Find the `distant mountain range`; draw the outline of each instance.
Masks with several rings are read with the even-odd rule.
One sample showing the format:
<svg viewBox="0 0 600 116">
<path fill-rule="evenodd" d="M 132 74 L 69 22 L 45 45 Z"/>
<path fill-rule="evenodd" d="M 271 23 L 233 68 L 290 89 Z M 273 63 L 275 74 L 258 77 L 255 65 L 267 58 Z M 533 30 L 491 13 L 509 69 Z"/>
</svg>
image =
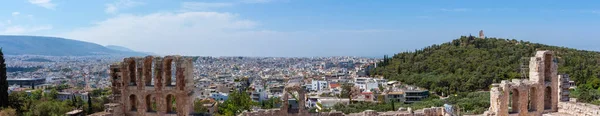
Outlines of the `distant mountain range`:
<svg viewBox="0 0 600 116">
<path fill-rule="evenodd" d="M 4 54 L 9 55 L 36 55 L 59 56 L 78 56 L 101 55 L 109 55 L 132 56 L 140 56 L 147 55 L 147 53 L 137 52 L 127 48 L 119 46 L 103 46 L 98 44 L 87 42 L 75 40 L 53 37 L 31 36 L 20 36 L 4 35 L 0 35 L 0 46 Z"/>
</svg>

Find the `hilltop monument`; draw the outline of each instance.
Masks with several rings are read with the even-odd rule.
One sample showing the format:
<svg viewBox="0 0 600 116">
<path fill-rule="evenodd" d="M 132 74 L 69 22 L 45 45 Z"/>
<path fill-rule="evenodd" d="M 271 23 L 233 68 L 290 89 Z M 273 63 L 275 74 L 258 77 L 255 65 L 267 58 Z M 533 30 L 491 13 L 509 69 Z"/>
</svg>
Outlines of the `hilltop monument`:
<svg viewBox="0 0 600 116">
<path fill-rule="evenodd" d="M 485 37 L 483 30 L 480 30 L 479 33 L 479 38 L 480 38 L 484 39 Z"/>
</svg>

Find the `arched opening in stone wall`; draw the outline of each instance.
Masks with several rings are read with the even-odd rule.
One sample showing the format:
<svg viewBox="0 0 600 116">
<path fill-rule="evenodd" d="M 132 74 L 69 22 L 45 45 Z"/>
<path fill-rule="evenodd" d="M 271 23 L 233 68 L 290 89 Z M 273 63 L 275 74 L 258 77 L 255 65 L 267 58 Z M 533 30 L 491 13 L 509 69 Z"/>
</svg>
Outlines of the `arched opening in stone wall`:
<svg viewBox="0 0 600 116">
<path fill-rule="evenodd" d="M 128 65 L 129 77 L 129 84 L 127 85 L 131 86 L 135 86 L 137 85 L 136 80 L 136 66 L 135 61 L 131 60 L 128 61 L 129 67 Z"/>
<path fill-rule="evenodd" d="M 163 85 L 162 81 L 163 79 L 163 69 L 164 69 L 162 60 L 158 59 L 158 60 L 153 61 L 153 70 L 152 68 L 153 72 L 153 80 L 155 84 L 155 86 L 157 90 L 161 90 Z"/>
<path fill-rule="evenodd" d="M 137 100 L 136 96 L 132 94 L 132 95 L 129 96 L 130 106 L 130 111 L 137 111 Z"/>
<path fill-rule="evenodd" d="M 146 106 L 147 112 L 156 112 L 157 110 L 156 101 L 155 97 L 151 95 L 147 95 L 146 98 Z"/>
<path fill-rule="evenodd" d="M 152 82 L 153 78 L 152 74 L 153 68 L 153 61 L 151 57 L 147 57 L 144 59 L 143 66 L 143 71 L 144 81 L 146 86 L 154 86 L 154 84 Z"/>
<path fill-rule="evenodd" d="M 552 77 L 551 77 L 552 75 L 551 70 L 552 62 L 553 58 L 552 60 L 552 55 L 550 54 L 545 54 L 544 57 L 544 72 L 545 74 L 544 79 L 546 82 L 550 82 Z"/>
<path fill-rule="evenodd" d="M 177 63 L 174 61 L 172 61 L 171 64 L 171 69 L 170 67 L 171 74 L 170 78 L 171 78 L 170 84 L 171 86 L 175 86 L 177 83 L 178 85 L 177 81 L 177 77 L 176 79 L 177 75 L 177 71 L 178 73 L 177 67 Z"/>
<path fill-rule="evenodd" d="M 537 100 L 536 88 L 535 87 L 531 87 L 533 88 L 530 88 L 528 96 L 528 111 L 533 112 L 533 111 L 537 111 L 535 103 Z"/>
<path fill-rule="evenodd" d="M 552 107 L 552 92 L 550 87 L 546 87 L 544 96 L 544 108 L 545 110 L 553 108 Z"/>
<path fill-rule="evenodd" d="M 118 69 L 112 69 L 111 72 L 112 70 L 111 74 L 112 80 L 110 81 L 113 81 L 112 84 L 113 87 L 117 87 L 117 83 L 114 81 L 119 79 L 122 78 L 118 76 L 117 72 L 119 72 Z"/>
<path fill-rule="evenodd" d="M 167 94 L 166 101 L 167 109 L 167 113 L 176 113 L 176 100 L 174 96 L 170 94 L 168 96 Z"/>
<path fill-rule="evenodd" d="M 156 77 L 156 73 L 155 69 L 156 71 L 156 65 L 155 67 L 156 61 L 152 61 L 151 65 L 150 74 L 151 82 L 150 82 L 152 86 L 155 86 L 154 82 L 158 80 L 155 79 L 158 77 Z"/>
<path fill-rule="evenodd" d="M 509 107 L 508 109 L 509 113 L 518 113 L 519 111 L 519 93 L 517 89 L 514 89 L 509 92 Z"/>
<path fill-rule="evenodd" d="M 185 82 L 184 79 L 185 81 L 184 73 L 185 69 L 183 68 L 179 69 L 177 69 L 176 77 L 175 81 L 176 80 L 177 89 L 182 90 L 184 90 L 185 86 Z"/>
<path fill-rule="evenodd" d="M 290 113 L 299 113 L 299 93 L 297 91 L 293 91 L 289 92 L 288 90 L 287 94 L 289 95 L 288 98 L 283 99 L 285 103 L 286 102 L 288 106 L 287 112 Z"/>
<path fill-rule="evenodd" d="M 163 69 L 165 74 L 165 85 L 168 86 L 174 86 L 174 83 L 173 85 L 172 81 L 175 76 L 173 75 L 175 75 L 174 70 L 175 70 L 174 67 L 175 66 L 173 62 L 173 60 L 174 59 L 166 57 L 168 58 L 165 58 L 164 63 Z"/>
</svg>

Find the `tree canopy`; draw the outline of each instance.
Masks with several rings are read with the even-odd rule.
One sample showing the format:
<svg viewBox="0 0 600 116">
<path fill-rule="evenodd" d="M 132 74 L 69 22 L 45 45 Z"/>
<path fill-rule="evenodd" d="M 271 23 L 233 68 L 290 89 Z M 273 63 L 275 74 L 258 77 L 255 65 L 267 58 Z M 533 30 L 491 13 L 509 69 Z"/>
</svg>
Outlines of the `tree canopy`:
<svg viewBox="0 0 600 116">
<path fill-rule="evenodd" d="M 576 82 L 579 89 L 596 90 L 600 89 L 600 53 L 592 51 L 579 50 L 563 47 L 553 46 L 529 42 L 497 38 L 488 38 L 484 39 L 467 36 L 463 36 L 458 39 L 439 45 L 434 45 L 410 52 L 403 52 L 396 54 L 390 58 L 387 57 L 382 61 L 378 63 L 378 67 L 370 71 L 370 75 L 379 75 L 391 80 L 396 80 L 406 83 L 426 88 L 439 94 L 444 93 L 445 95 L 462 92 L 471 92 L 485 90 L 489 90 L 491 83 L 498 83 L 503 80 L 522 78 L 528 78 L 528 70 L 529 58 L 533 56 L 537 50 L 549 50 L 554 51 L 559 66 L 558 70 L 559 74 L 569 74 L 572 80 Z"/>
<path fill-rule="evenodd" d="M 8 88 L 7 75 L 7 71 L 4 57 L 1 47 L 0 49 L 0 108 L 5 107 L 9 105 L 8 100 Z"/>
<path fill-rule="evenodd" d="M 237 115 L 243 112 L 244 111 L 250 111 L 252 107 L 253 106 L 258 103 L 253 102 L 249 95 L 246 92 L 242 91 L 235 91 L 231 93 L 230 93 L 227 100 L 226 100 L 221 104 L 219 104 L 218 109 L 219 107 L 218 113 L 224 115 L 230 116 L 235 115 Z"/>
</svg>

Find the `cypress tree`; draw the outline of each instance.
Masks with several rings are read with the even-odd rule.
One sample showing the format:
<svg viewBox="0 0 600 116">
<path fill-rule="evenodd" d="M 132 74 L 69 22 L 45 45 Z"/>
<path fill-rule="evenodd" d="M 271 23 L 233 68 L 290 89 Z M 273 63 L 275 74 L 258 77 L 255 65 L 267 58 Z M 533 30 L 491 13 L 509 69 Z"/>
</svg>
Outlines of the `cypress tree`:
<svg viewBox="0 0 600 116">
<path fill-rule="evenodd" d="M 88 114 L 90 114 L 94 113 L 92 110 L 92 100 L 91 99 L 93 98 L 90 97 L 90 93 L 87 94 L 88 100 L 87 99 L 88 105 Z"/>
<path fill-rule="evenodd" d="M 394 100 L 396 99 L 391 99 L 393 100 L 389 100 L 391 101 L 392 111 L 396 110 L 395 107 Z"/>
<path fill-rule="evenodd" d="M 8 102 L 8 87 L 6 67 L 4 56 L 1 47 L 0 50 L 0 107 L 7 107 L 9 103 Z"/>
</svg>

